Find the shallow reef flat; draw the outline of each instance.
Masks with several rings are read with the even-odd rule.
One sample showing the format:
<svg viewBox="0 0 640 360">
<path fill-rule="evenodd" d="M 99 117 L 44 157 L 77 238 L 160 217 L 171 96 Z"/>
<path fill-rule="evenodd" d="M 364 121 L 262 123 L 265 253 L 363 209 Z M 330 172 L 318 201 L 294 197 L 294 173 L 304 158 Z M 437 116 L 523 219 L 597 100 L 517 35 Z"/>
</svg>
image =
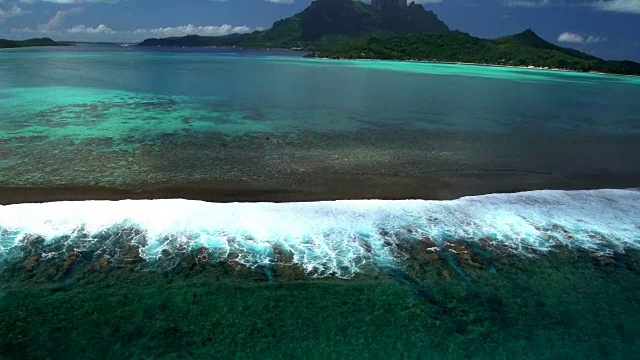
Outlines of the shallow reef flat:
<svg viewBox="0 0 640 360">
<path fill-rule="evenodd" d="M 546 189 L 626 188 L 639 186 L 640 166 L 634 154 L 640 152 L 638 121 L 640 88 L 636 81 L 621 77 L 442 64 L 340 61 L 333 62 L 278 56 L 242 54 L 104 51 L 1 53 L 4 66 L 0 71 L 0 201 L 4 204 L 72 199 L 181 198 L 214 201 L 311 201 L 341 199 L 452 199 L 468 195 Z"/>
<path fill-rule="evenodd" d="M 7 359 L 30 358 L 64 359 L 72 355 L 87 358 L 242 358 L 267 357 L 357 358 L 382 356 L 390 358 L 555 358 L 578 359 L 602 358 L 619 359 L 633 358 L 640 348 L 636 334 L 640 331 L 640 306 L 636 300 L 640 295 L 640 253 L 634 250 L 606 255 L 560 247 L 552 251 L 523 256 L 472 243 L 451 243 L 440 246 L 425 240 L 397 249 L 407 256 L 398 267 L 364 271 L 349 279 L 309 276 L 300 266 L 280 264 L 250 268 L 233 261 L 210 263 L 202 250 L 182 254 L 173 267 L 165 270 L 140 267 L 144 261 L 134 249 L 121 248 L 122 261 L 115 263 L 103 260 L 88 261 L 74 253 L 62 259 L 36 259 L 32 255 L 19 258 L 0 273 L 0 355 Z"/>
</svg>

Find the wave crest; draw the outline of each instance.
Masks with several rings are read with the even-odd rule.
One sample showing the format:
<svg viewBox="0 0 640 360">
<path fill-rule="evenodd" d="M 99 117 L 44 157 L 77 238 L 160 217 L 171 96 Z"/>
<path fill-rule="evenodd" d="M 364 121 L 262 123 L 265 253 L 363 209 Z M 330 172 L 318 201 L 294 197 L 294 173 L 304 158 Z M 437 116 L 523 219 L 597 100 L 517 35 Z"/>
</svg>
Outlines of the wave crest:
<svg viewBox="0 0 640 360">
<path fill-rule="evenodd" d="M 279 263 L 297 264 L 310 274 L 317 276 L 334 275 L 348 278 L 366 267 L 395 266 L 402 257 L 401 244 L 427 240 L 442 248 L 448 242 L 477 242 L 516 254 L 529 254 L 562 246 L 605 254 L 640 247 L 640 190 L 593 190 L 588 191 L 537 191 L 513 194 L 495 194 L 462 198 L 450 201 L 404 200 L 400 201 L 362 200 L 304 203 L 210 203 L 186 200 L 147 200 L 63 202 L 39 204 L 19 204 L 0 207 L 0 263 L 6 264 L 29 253 L 39 253 L 43 258 L 63 257 L 73 253 L 84 253 L 96 258 L 115 259 L 122 262 L 139 261 L 147 266 L 166 268 L 175 266 L 181 254 L 200 251 L 198 256 L 207 261 L 233 261 L 250 267 Z"/>
</svg>

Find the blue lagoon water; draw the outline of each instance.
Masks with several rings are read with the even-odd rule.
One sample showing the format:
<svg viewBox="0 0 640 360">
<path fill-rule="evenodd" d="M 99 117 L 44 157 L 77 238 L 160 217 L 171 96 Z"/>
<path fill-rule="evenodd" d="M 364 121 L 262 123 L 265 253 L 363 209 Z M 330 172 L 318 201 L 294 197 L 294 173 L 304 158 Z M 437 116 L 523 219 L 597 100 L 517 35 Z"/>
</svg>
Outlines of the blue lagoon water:
<svg viewBox="0 0 640 360">
<path fill-rule="evenodd" d="M 342 191 L 340 198 L 450 198 L 496 192 L 555 188 L 570 189 L 637 186 L 640 172 L 639 143 L 640 86 L 637 78 L 462 65 L 353 61 L 326 61 L 303 59 L 297 54 L 207 51 L 93 51 L 81 49 L 3 51 L 0 55 L 0 184 L 4 186 L 109 186 L 138 189 L 175 184 L 189 184 L 215 181 L 251 183 L 259 188 L 296 189 L 303 193 L 320 192 L 325 196 Z M 384 195 L 389 183 L 412 187 L 408 192 L 396 188 L 397 196 Z M 355 176 L 358 187 L 349 186 Z"/>
<path fill-rule="evenodd" d="M 343 358 L 634 358 L 640 352 L 640 156 L 640 79 L 632 77 L 465 65 L 374 61 L 331 61 L 302 58 L 302 53 L 203 49 L 75 48 L 0 50 L 0 232 L 0 357 L 5 358 L 134 358 L 296 357 Z"/>
</svg>

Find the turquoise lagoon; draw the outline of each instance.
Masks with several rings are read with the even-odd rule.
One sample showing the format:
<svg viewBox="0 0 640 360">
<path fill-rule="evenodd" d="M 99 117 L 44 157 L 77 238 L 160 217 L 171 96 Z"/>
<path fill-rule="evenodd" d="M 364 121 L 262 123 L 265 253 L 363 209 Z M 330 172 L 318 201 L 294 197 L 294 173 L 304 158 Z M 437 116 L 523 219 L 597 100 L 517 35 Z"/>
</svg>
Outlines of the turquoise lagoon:
<svg viewBox="0 0 640 360">
<path fill-rule="evenodd" d="M 438 180 L 478 171 L 500 176 L 500 172 L 509 171 L 568 175 L 581 183 L 599 175 L 626 180 L 617 187 L 638 185 L 629 178 L 640 171 L 637 159 L 640 105 L 640 87 L 637 78 L 538 70 L 447 64 L 358 61 L 333 61 L 305 59 L 294 53 L 223 52 L 219 50 L 183 51 L 79 49 L 3 51 L 0 55 L 0 149 L 1 159 L 0 184 L 5 186 L 102 185 L 136 188 L 144 186 L 195 182 L 210 179 L 242 178 L 290 185 L 293 177 L 323 178 L 329 168 L 351 173 L 410 175 L 432 173 Z M 179 164 L 186 162 L 207 164 L 206 169 L 188 172 Z M 60 161 L 82 169 L 82 178 L 77 176 L 80 171 L 64 171 Z M 138 170 L 145 176 L 122 173 L 123 166 Z M 526 189 L 523 179 L 517 180 Z"/>
</svg>

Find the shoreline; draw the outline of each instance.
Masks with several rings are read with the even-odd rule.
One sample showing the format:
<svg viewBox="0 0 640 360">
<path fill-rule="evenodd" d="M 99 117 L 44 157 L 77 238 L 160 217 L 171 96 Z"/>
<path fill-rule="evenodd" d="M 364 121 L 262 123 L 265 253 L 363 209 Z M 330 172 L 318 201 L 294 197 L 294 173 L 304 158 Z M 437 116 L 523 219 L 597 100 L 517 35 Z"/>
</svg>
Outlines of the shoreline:
<svg viewBox="0 0 640 360">
<path fill-rule="evenodd" d="M 393 59 L 356 58 L 335 58 L 315 56 L 308 56 L 304 55 L 303 57 L 308 59 L 329 60 L 356 61 L 380 61 L 414 63 L 434 64 L 457 65 L 492 67 L 514 69 L 520 69 L 541 71 L 566 72 L 564 73 L 578 74 L 597 75 L 627 77 L 640 80 L 640 75 L 633 75 L 612 73 L 608 73 L 593 71 L 581 71 L 568 69 L 543 67 L 530 65 L 528 66 L 504 65 L 496 64 L 474 63 L 450 61 L 427 60 L 409 59 L 411 60 Z"/>
<path fill-rule="evenodd" d="M 553 68 L 529 65 L 529 66 L 506 65 L 485 63 L 478 63 L 455 61 L 431 60 L 424 60 L 412 59 L 408 60 L 396 59 L 355 58 L 335 58 L 316 56 L 306 56 L 314 53 L 314 50 L 307 50 L 300 48 L 265 48 L 229 47 L 209 46 L 195 47 L 165 46 L 165 48 L 196 49 L 204 48 L 209 49 L 248 50 L 270 52 L 268 51 L 285 51 L 304 52 L 301 58 L 309 59 L 326 60 L 371 61 L 381 61 L 400 62 L 417 63 L 436 64 L 461 65 L 491 67 L 517 69 L 540 70 L 558 72 L 564 72 L 574 74 L 581 74 L 598 75 L 628 77 L 636 79 L 640 79 L 640 75 L 633 75 L 613 73 L 609 73 L 594 71 L 582 71 L 560 68 Z M 137 48 L 161 48 L 164 46 L 140 46 L 138 43 Z"/>
<path fill-rule="evenodd" d="M 165 46 L 167 48 L 192 49 L 220 49 L 239 50 L 262 51 L 266 52 L 273 51 L 284 51 L 301 52 L 305 53 L 302 57 L 307 59 L 330 60 L 378 61 L 404 62 L 413 63 L 440 64 L 476 66 L 517 69 L 539 70 L 577 74 L 601 75 L 627 77 L 636 79 L 640 79 L 640 75 L 634 75 L 613 73 L 609 73 L 594 71 L 583 71 L 560 68 L 555 68 L 536 66 L 531 65 L 527 66 L 507 65 L 484 63 L 478 63 L 455 61 L 429 60 L 409 59 L 411 60 L 392 59 L 356 58 L 357 59 L 343 58 L 336 58 L 313 56 L 306 56 L 313 53 L 313 51 L 300 48 L 262 48 L 230 47 L 208 46 L 195 47 Z M 75 46 L 76 45 L 68 45 L 64 42 L 60 42 L 64 45 L 40 46 L 34 46 L 11 48 L 0 48 L 0 50 L 11 49 L 40 48 Z M 86 43 L 93 45 L 112 45 L 115 47 L 122 47 L 122 45 L 115 43 Z M 137 48 L 162 48 L 162 46 L 141 46 L 138 44 L 128 45 Z"/>
</svg>

